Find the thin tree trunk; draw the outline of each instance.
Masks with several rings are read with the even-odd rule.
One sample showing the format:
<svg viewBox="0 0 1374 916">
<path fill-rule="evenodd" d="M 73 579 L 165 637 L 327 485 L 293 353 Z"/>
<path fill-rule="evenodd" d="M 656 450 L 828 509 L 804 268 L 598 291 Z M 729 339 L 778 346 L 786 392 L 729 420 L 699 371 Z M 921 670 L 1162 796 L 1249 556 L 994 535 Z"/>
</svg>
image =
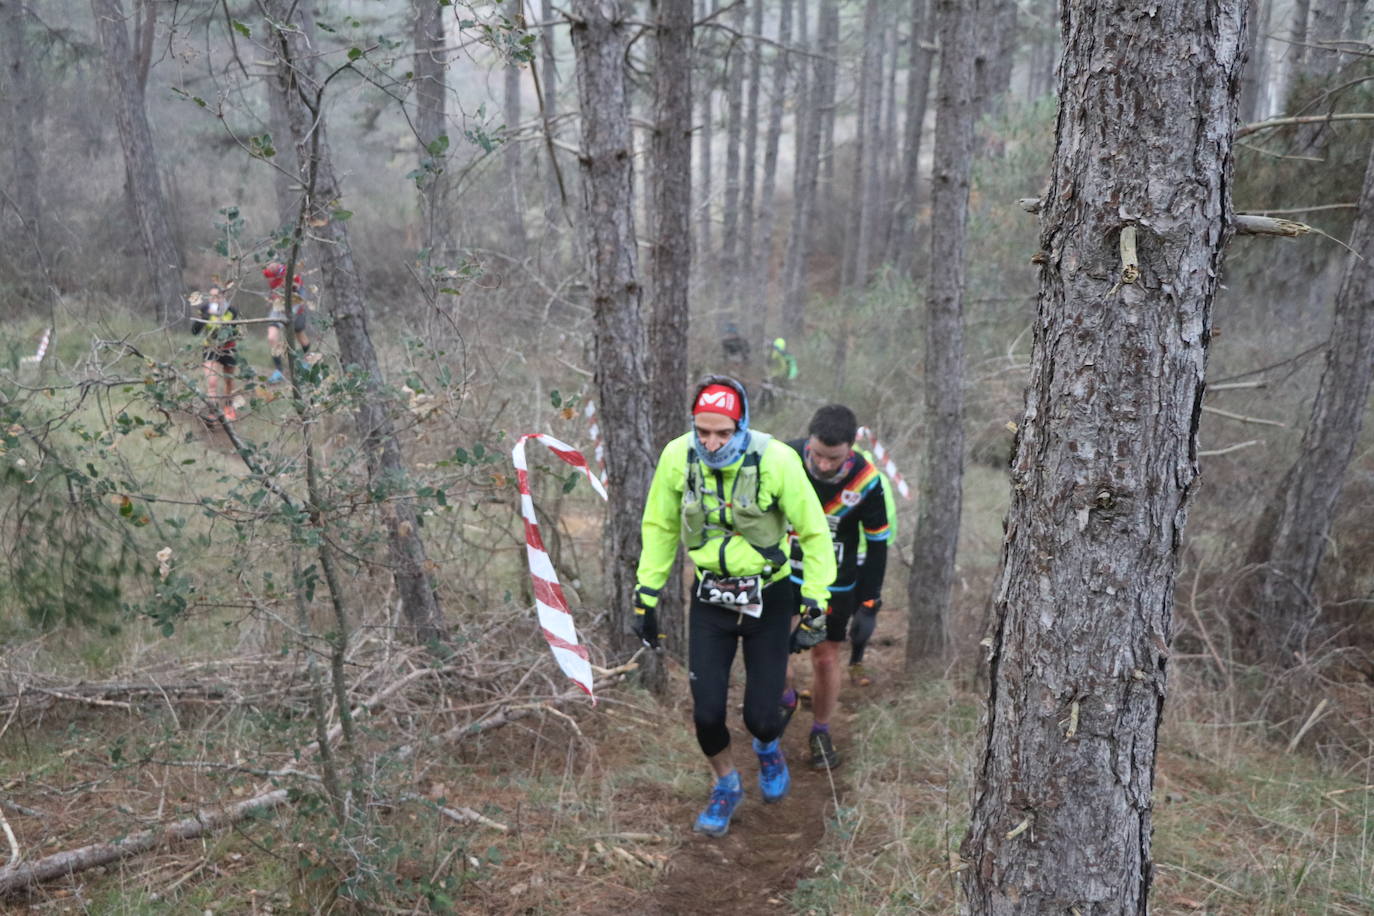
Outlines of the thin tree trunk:
<svg viewBox="0 0 1374 916">
<path fill-rule="evenodd" d="M 1347 0 L 1316 0 L 1311 7 L 1309 41 L 1314 45 L 1327 45 L 1331 42 L 1347 37 L 1345 26 L 1347 21 Z M 1307 72 L 1314 81 L 1326 80 L 1340 67 L 1341 54 L 1332 47 L 1312 47 L 1307 50 Z"/>
<path fill-rule="evenodd" d="M 813 73 L 809 81 L 810 91 L 809 95 L 799 95 L 798 99 L 810 99 L 811 105 L 800 104 L 798 117 L 802 122 L 798 129 L 800 138 L 797 169 L 794 178 L 794 199 L 791 229 L 784 261 L 781 323 L 786 337 L 799 339 L 804 329 L 808 289 L 806 269 L 818 196 L 819 156 L 823 118 L 818 101 L 822 89 L 824 60 L 818 57 L 811 65 Z M 800 0 L 798 7 L 799 40 L 802 46 L 807 47 L 807 0 Z"/>
<path fill-rule="evenodd" d="M 820 120 L 819 172 L 819 192 L 823 212 L 834 213 L 835 125 L 838 84 L 839 22 L 839 0 L 821 0 L 818 15 L 818 38 L 820 58 L 817 63 L 817 80 L 816 113 Z"/>
<path fill-rule="evenodd" d="M 630 29 L 616 0 L 574 0 L 572 32 L 582 116 L 581 163 L 594 312 L 596 384 L 599 392 L 610 496 L 603 566 L 607 605 L 611 610 L 611 640 L 617 651 L 630 652 L 638 643 L 630 633 L 630 597 L 635 583 L 635 565 L 640 552 L 640 513 L 653 468 L 646 325 L 636 262 L 637 247 L 633 217 L 633 152 L 624 64 Z"/>
<path fill-rule="evenodd" d="M 911 17 L 910 63 L 908 74 L 901 189 L 894 217 L 895 227 L 893 237 L 896 250 L 889 256 L 903 274 L 912 275 L 918 260 L 916 256 L 916 224 L 919 212 L 919 167 L 921 143 L 929 93 L 931 71 L 935 55 L 930 26 L 929 0 L 912 0 Z"/>
<path fill-rule="evenodd" d="M 1306 67 L 1310 0 L 1294 0 L 1290 32 L 1291 36 L 1291 43 L 1289 51 L 1290 71 L 1293 77 L 1290 83 L 1295 82 L 1298 75 L 1304 72 Z"/>
<path fill-rule="evenodd" d="M 1245 52 L 1246 61 L 1242 72 L 1241 97 L 1241 124 L 1248 124 L 1258 120 L 1258 112 L 1261 106 L 1263 86 L 1262 34 L 1260 28 L 1252 28 L 1248 30 Z M 1259 10 L 1262 0 L 1249 0 L 1247 20 L 1253 24 L 1259 21 Z"/>
<path fill-rule="evenodd" d="M 1067 0 L 1062 20 L 1065 49 L 1061 71 L 1055 157 L 1041 215 L 1042 272 L 1026 408 L 1018 435 L 989 658 L 990 687 L 970 826 L 962 847 L 963 885 L 971 914 L 1147 914 L 1151 884 L 1152 795 L 1180 545 L 1197 468 L 1197 427 L 1210 331 L 1211 308 L 1231 221 L 1232 147 L 1243 42 L 1245 0 L 1151 2 L 1148 15 L 1103 16 L 1092 0 Z M 1099 65 L 1105 47 L 1114 47 L 1111 79 L 1102 79 Z"/>
<path fill-rule="evenodd" d="M 931 236 L 925 360 L 926 445 L 920 480 L 919 510 L 908 589 L 909 619 L 906 659 L 908 670 L 921 661 L 941 658 L 946 650 L 962 502 L 963 434 L 963 371 L 962 305 L 967 211 L 977 101 L 975 94 L 982 50 L 977 47 L 979 16 L 988 10 L 982 3 L 939 0 L 935 4 L 941 50 L 932 181 L 932 224 L 941 228 Z"/>
<path fill-rule="evenodd" d="M 894 195 L 900 161 L 897 122 L 898 75 L 901 39 L 895 7 L 886 14 L 885 29 L 888 39 L 885 57 L 887 61 L 884 92 L 883 139 L 875 154 L 879 167 L 872 211 L 873 227 L 872 249 L 879 264 L 883 264 L 892 246 L 893 213 L 895 208 Z"/>
<path fill-rule="evenodd" d="M 524 204 L 520 167 L 520 146 L 510 138 L 518 131 L 522 117 L 522 71 L 519 65 L 513 62 L 507 62 L 504 75 L 504 111 L 507 141 L 503 146 L 503 163 L 507 185 L 506 216 L 506 241 L 515 257 L 520 258 L 527 252 L 528 244 L 523 212 Z M 517 20 L 523 20 L 521 16 L 517 13 Z"/>
<path fill-rule="evenodd" d="M 741 196 L 740 235 L 740 278 L 745 290 L 756 290 L 764 271 L 756 261 L 755 240 L 755 203 L 757 196 L 757 153 L 759 130 L 759 100 L 761 59 L 758 41 L 749 41 L 748 59 L 749 63 L 748 84 L 745 101 L 743 174 Z M 761 36 L 763 17 L 763 0 L 752 0 L 751 36 Z"/>
<path fill-rule="evenodd" d="M 706 78 L 700 92 L 700 110 L 697 117 L 700 131 L 698 150 L 700 175 L 699 206 L 699 228 L 697 246 L 699 260 L 704 263 L 713 258 L 714 253 L 712 215 L 713 176 L 712 172 L 714 135 L 713 110 L 712 102 L 715 83 L 712 65 L 708 61 Z M 701 0 L 699 16 L 703 19 L 715 10 L 716 4 L 711 0 Z M 713 276 L 716 271 L 709 271 Z"/>
<path fill-rule="evenodd" d="M 1370 153 L 1345 272 L 1337 297 L 1324 369 L 1297 461 L 1289 468 L 1257 526 L 1247 561 L 1258 566 L 1250 611 L 1258 618 L 1259 645 L 1264 647 L 1263 655 L 1283 665 L 1296 664 L 1305 654 L 1321 606 L 1317 596 L 1317 581 L 1348 468 L 1359 440 L 1374 370 L 1374 155 Z"/>
<path fill-rule="evenodd" d="M 443 8 L 430 0 L 414 0 L 413 60 L 416 107 L 415 119 L 420 175 L 418 183 L 422 224 L 422 245 L 431 264 L 445 264 L 452 244 L 450 212 L 445 199 L 447 148 L 446 100 L 447 96 L 446 73 L 443 48 L 445 39 Z M 280 105 L 280 93 L 275 94 Z"/>
<path fill-rule="evenodd" d="M 114 109 L 126 166 L 126 174 L 154 289 L 157 321 L 164 326 L 177 326 L 184 320 L 184 288 L 182 259 L 173 235 L 160 176 L 154 143 L 147 118 L 143 94 L 120 0 L 91 0 L 106 67 L 115 96 Z"/>
<path fill-rule="evenodd" d="M 984 13 L 980 27 L 983 32 L 980 43 L 985 50 L 986 64 L 980 72 L 980 84 L 976 92 L 983 99 L 979 112 L 1000 112 L 1003 101 L 1010 85 L 1013 63 L 1016 55 L 1017 23 L 1017 6 L 1015 0 L 991 0 L 992 5 Z"/>
<path fill-rule="evenodd" d="M 743 42 L 735 38 L 731 43 L 725 76 L 726 114 L 725 163 L 722 236 L 719 275 L 719 281 L 723 286 L 722 299 L 729 313 L 737 320 L 739 273 L 741 178 L 741 146 L 742 132 L 744 74 L 747 64 L 747 55 Z M 744 32 L 746 11 L 742 1 L 735 7 L 732 24 L 737 32 Z"/>
<path fill-rule="evenodd" d="M 313 56 L 305 52 L 306 29 L 299 12 L 291 16 L 294 0 L 269 0 L 277 55 L 277 86 L 285 99 L 306 195 L 301 215 L 320 241 L 318 251 L 341 362 L 346 372 L 358 373 L 363 389 L 356 408 L 356 423 L 362 442 L 370 489 L 387 532 L 392 572 L 405 621 L 416 640 L 429 641 L 443 636 L 443 615 L 430 574 L 430 564 L 408 487 L 404 458 L 389 415 L 382 374 L 369 331 L 362 278 L 354 261 L 345 219 L 340 214 L 342 193 L 333 168 L 322 110 L 324 85 L 313 76 Z"/>
<path fill-rule="evenodd" d="M 859 77 L 858 112 L 852 178 L 849 199 L 848 222 L 841 279 L 843 287 L 862 287 L 867 280 L 870 236 L 870 180 L 873 162 L 873 147 L 877 141 L 875 117 L 881 97 L 880 25 L 878 0 L 865 0 L 861 67 Z"/>
<path fill-rule="evenodd" d="M 792 39 L 793 0 L 781 0 L 778 40 L 779 47 L 775 53 L 770 81 L 771 89 L 768 123 L 766 135 L 759 215 L 760 265 L 758 286 L 765 304 L 774 300 L 767 292 L 771 287 L 773 255 L 776 226 L 776 182 L 784 109 L 788 91 L 791 56 L 785 51 Z M 765 338 L 768 314 L 766 306 L 753 310 L 748 327 L 749 339 L 757 343 Z M 801 131 L 801 117 L 799 112 L 795 129 Z M 780 276 L 780 284 L 785 282 Z"/>
<path fill-rule="evenodd" d="M 559 77 L 557 72 L 555 19 L 557 15 L 556 0 L 543 0 L 542 13 L 544 24 L 541 37 L 541 70 L 539 74 L 541 95 L 541 114 L 546 135 L 547 157 L 545 172 L 544 191 L 545 230 L 553 240 L 557 237 L 564 207 L 563 192 L 556 160 L 556 145 Z"/>
<path fill-rule="evenodd" d="M 10 188 L 12 200 L 24 232 L 10 236 L 18 239 L 17 244 L 42 250 L 41 174 L 35 132 L 43 117 L 43 87 L 34 74 L 34 65 L 25 42 L 26 24 L 23 6 L 18 0 L 0 0 L 0 39 L 6 77 L 4 91 L 0 93 L 6 118 L 6 132 L 10 150 L 13 171 Z"/>
</svg>

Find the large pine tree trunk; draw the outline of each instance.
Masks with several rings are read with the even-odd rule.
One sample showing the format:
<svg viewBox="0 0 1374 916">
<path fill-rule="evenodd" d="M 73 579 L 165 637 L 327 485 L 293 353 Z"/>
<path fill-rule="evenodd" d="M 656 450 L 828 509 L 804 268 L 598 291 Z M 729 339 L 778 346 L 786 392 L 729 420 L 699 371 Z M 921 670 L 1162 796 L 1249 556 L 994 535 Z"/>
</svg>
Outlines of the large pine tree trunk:
<svg viewBox="0 0 1374 916">
<path fill-rule="evenodd" d="M 1245 0 L 1159 0 L 1120 8 L 1110 17 L 1089 0 L 1067 0 L 1062 18 L 1065 51 L 1061 69 L 1055 157 L 1041 215 L 1042 273 L 1026 411 L 1019 430 L 990 649 L 990 685 L 971 823 L 963 845 L 963 882 L 971 914 L 1146 914 L 1153 871 L 1150 846 L 1157 733 L 1164 699 L 1176 569 L 1191 488 L 1197 473 L 1197 429 L 1214 297 L 1231 219 L 1232 141 L 1237 112 Z"/>
<path fill-rule="evenodd" d="M 1285 475 L 1273 500 L 1259 521 L 1247 560 L 1257 566 L 1250 611 L 1257 617 L 1259 644 L 1271 660 L 1288 666 L 1301 661 L 1321 607 L 1317 597 L 1317 578 L 1346 474 L 1360 436 L 1374 369 L 1374 157 L 1372 153 L 1366 172 L 1344 277 L 1338 293 L 1324 369 L 1298 458 Z"/>
<path fill-rule="evenodd" d="M 692 12 L 690 3 L 679 0 L 656 0 L 655 106 L 652 157 L 652 270 L 650 280 L 651 301 L 649 365 L 653 456 L 683 430 L 683 407 L 688 397 L 689 288 L 691 257 Z M 675 573 L 659 600 L 659 620 L 664 632 L 673 635 L 668 649 L 681 653 L 684 606 Z M 661 667 L 649 681 L 657 689 L 667 686 Z"/>
<path fill-rule="evenodd" d="M 977 47 L 979 16 L 988 12 L 982 2 L 970 4 L 954 0 L 937 0 L 935 7 L 941 49 L 932 180 L 932 224 L 940 228 L 931 237 L 925 356 L 926 445 L 920 481 L 919 511 L 908 587 L 909 617 L 906 662 L 909 669 L 919 661 L 941 658 L 946 648 L 962 502 L 964 367 L 962 325 L 962 305 L 967 211 L 977 101 L 975 97 L 978 64 L 983 50 Z"/>
<path fill-rule="evenodd" d="M 114 94 L 115 115 L 124 156 L 128 186 L 133 202 L 155 296 L 155 312 L 160 325 L 178 325 L 184 318 L 182 260 L 173 235 L 160 177 L 156 152 L 145 109 L 143 87 L 126 26 L 122 0 L 91 0 L 106 68 Z"/>
<path fill-rule="evenodd" d="M 902 273 L 910 275 L 919 260 L 916 256 L 916 223 L 919 212 L 919 158 L 929 93 L 931 71 L 935 54 L 933 37 L 930 33 L 929 0 L 912 0 L 910 50 L 905 113 L 901 184 L 894 213 L 893 250 L 889 252 L 889 258 Z"/>
<path fill-rule="evenodd" d="M 427 641 L 443 636 L 443 615 L 430 574 L 431 566 L 407 483 L 408 477 L 400 445 L 393 427 L 381 370 L 369 330 L 363 282 L 353 257 L 346 221 L 335 216 L 342 198 L 326 138 L 322 107 L 323 87 L 313 74 L 314 57 L 305 46 L 306 29 L 294 0 L 273 0 L 268 5 L 273 21 L 272 42 L 278 57 L 275 83 L 284 98 L 302 172 L 300 186 L 305 194 L 300 216 L 320 241 L 317 249 L 341 363 L 346 372 L 358 372 L 364 389 L 358 399 L 355 416 L 369 481 L 388 540 L 390 563 L 403 615 L 416 640 Z"/>
<path fill-rule="evenodd" d="M 640 546 L 640 514 L 653 468 L 653 433 L 649 404 L 646 324 L 636 262 L 637 247 L 633 215 L 633 153 L 624 63 L 630 28 L 616 0 L 576 0 L 573 5 L 572 39 L 577 58 L 577 78 L 582 117 L 581 164 L 594 313 L 596 382 L 599 394 L 610 496 L 603 568 L 613 645 L 620 651 L 631 651 L 638 643 L 629 632 L 630 604 Z"/>
<path fill-rule="evenodd" d="M 445 264 L 452 246 L 450 212 L 444 195 L 447 184 L 445 141 L 440 138 L 447 135 L 446 110 L 447 87 L 443 46 L 445 39 L 443 8 L 430 0 L 413 0 L 414 25 L 413 30 L 414 53 L 415 121 L 420 177 L 418 181 L 422 227 L 422 246 L 433 264 Z"/>
</svg>

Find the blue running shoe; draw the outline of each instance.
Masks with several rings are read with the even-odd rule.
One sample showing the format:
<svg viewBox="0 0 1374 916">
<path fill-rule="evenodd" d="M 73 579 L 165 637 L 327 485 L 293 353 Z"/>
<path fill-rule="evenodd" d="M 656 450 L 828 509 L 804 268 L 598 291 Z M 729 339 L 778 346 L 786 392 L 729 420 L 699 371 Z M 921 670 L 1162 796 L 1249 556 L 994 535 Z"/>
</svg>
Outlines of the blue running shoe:
<svg viewBox="0 0 1374 916">
<path fill-rule="evenodd" d="M 693 830 L 714 837 L 721 837 L 728 833 L 730 821 L 734 811 L 744 797 L 739 774 L 737 770 L 718 780 L 712 790 L 707 808 L 697 817 Z"/>
<path fill-rule="evenodd" d="M 267 383 L 273 385 L 282 383 L 284 380 L 284 376 L 280 369 L 275 369 L 267 379 Z"/>
<path fill-rule="evenodd" d="M 753 741 L 753 747 L 759 759 L 760 765 L 759 783 L 764 803 L 778 802 L 786 796 L 790 788 L 790 773 L 781 750 L 778 738 L 767 744 L 763 744 L 756 737 Z"/>
</svg>

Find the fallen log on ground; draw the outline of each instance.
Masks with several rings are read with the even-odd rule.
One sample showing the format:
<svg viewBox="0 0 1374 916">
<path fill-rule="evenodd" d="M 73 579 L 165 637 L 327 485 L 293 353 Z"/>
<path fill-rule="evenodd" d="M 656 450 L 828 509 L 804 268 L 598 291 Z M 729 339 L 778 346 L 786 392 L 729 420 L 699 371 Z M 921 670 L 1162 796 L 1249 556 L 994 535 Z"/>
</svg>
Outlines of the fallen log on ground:
<svg viewBox="0 0 1374 916">
<path fill-rule="evenodd" d="M 0 898 L 32 885 L 96 867 L 111 864 L 173 842 L 192 839 L 242 821 L 256 814 L 274 809 L 287 801 L 287 789 L 279 789 L 215 811 L 200 811 L 195 815 L 161 827 L 131 834 L 116 842 L 91 844 L 77 849 L 60 852 L 32 862 L 13 863 L 0 869 Z"/>
</svg>

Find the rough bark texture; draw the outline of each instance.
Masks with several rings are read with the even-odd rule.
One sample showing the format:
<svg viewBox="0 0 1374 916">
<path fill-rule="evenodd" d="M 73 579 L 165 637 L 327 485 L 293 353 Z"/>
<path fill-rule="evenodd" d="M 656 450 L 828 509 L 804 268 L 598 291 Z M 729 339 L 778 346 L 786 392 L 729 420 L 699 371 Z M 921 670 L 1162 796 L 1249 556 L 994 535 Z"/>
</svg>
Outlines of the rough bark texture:
<svg viewBox="0 0 1374 916">
<path fill-rule="evenodd" d="M 581 166 L 595 330 L 595 359 L 609 487 L 609 504 L 603 567 L 613 644 L 619 651 L 630 651 L 639 643 L 629 632 L 634 573 L 640 550 L 640 516 L 656 456 L 652 453 L 653 431 L 649 409 L 646 325 L 636 262 L 637 243 L 633 218 L 633 157 L 624 64 L 629 27 L 616 0 L 578 0 L 573 6 L 572 39 L 577 58 L 577 80 L 582 115 Z"/>
<path fill-rule="evenodd" d="M 926 116 L 932 66 L 935 55 L 933 38 L 930 27 L 929 0 L 912 0 L 910 52 L 906 100 L 901 185 L 894 213 L 894 230 L 891 235 L 895 249 L 889 253 L 889 259 L 896 264 L 901 272 L 910 274 L 919 260 L 916 256 L 916 222 L 919 211 L 919 159 L 924 122 Z"/>
<path fill-rule="evenodd" d="M 284 98 L 302 172 L 300 186 L 307 191 L 301 214 L 320 242 L 318 251 L 341 364 L 347 372 L 359 372 L 364 389 L 358 399 L 355 416 L 371 490 L 387 533 L 391 567 L 403 615 L 415 638 L 423 641 L 439 638 L 443 633 L 443 615 L 430 573 L 431 567 L 408 489 L 406 468 L 389 412 L 380 365 L 370 336 L 362 277 L 353 259 L 346 221 L 333 217 L 343 198 L 330 155 L 321 108 L 324 87 L 314 76 L 299 12 L 289 18 L 292 0 L 273 0 L 268 5 L 278 26 L 273 29 L 273 46 L 278 55 L 276 83 Z"/>
<path fill-rule="evenodd" d="M 651 454 L 656 455 L 668 441 L 683 432 L 688 392 L 689 283 L 691 258 L 692 6 L 681 0 L 657 0 L 655 7 L 656 28 L 654 133 L 651 164 L 653 205 L 650 339 Z M 680 580 L 674 575 L 659 601 L 659 621 L 670 637 L 669 650 L 680 652 L 685 643 L 680 637 L 684 610 L 678 585 Z M 649 682 L 653 688 L 667 687 L 661 665 Z"/>
<path fill-rule="evenodd" d="M 1060 17 L 1065 50 L 1061 67 L 1055 156 L 1041 219 L 1044 258 L 1026 408 L 1018 437 L 989 661 L 990 690 L 970 828 L 963 845 L 963 885 L 973 914 L 1146 914 L 1151 881 L 1152 798 L 1157 736 L 1164 696 L 1178 552 L 1196 468 L 1196 440 L 1213 298 L 1231 217 L 1232 147 L 1243 42 L 1244 0 L 1169 0 L 1104 8 L 1086 0 L 1070 0 Z M 1123 259 L 1123 235 L 1135 238 L 1139 273 Z"/>
<path fill-rule="evenodd" d="M 184 318 L 182 262 L 172 231 L 153 141 L 121 0 L 91 0 L 107 72 L 113 93 L 115 114 L 126 166 L 126 175 L 138 222 L 138 229 L 148 262 L 154 292 L 157 320 L 165 326 L 178 325 Z"/>
<path fill-rule="evenodd" d="M 967 210 L 976 113 L 977 23 L 986 6 L 949 0 L 938 0 L 934 8 L 942 51 L 938 85 L 932 188 L 932 231 L 927 302 L 925 407 L 927 430 L 920 484 L 919 509 L 908 588 L 909 620 L 906 660 L 908 668 L 923 660 L 942 657 L 946 647 L 962 504 L 963 408 L 963 370 L 962 307 Z"/>
<path fill-rule="evenodd" d="M 413 0 L 414 18 L 413 38 L 414 48 L 413 64 L 415 99 L 415 127 L 421 176 L 418 182 L 422 228 L 422 246 L 429 254 L 431 263 L 444 263 L 452 242 L 451 220 L 445 198 L 447 179 L 445 172 L 446 153 L 432 153 L 430 147 L 447 133 L 446 107 L 447 87 L 443 47 L 445 39 L 443 8 L 432 0 Z"/>
<path fill-rule="evenodd" d="M 1258 567 L 1251 608 L 1258 619 L 1259 644 L 1271 660 L 1291 665 L 1305 652 L 1321 607 L 1316 594 L 1317 578 L 1346 474 L 1360 436 L 1374 369 L 1374 157 L 1372 153 L 1365 177 L 1347 265 L 1336 300 L 1335 313 L 1322 376 L 1298 458 L 1286 474 L 1260 521 L 1247 560 Z"/>
</svg>

